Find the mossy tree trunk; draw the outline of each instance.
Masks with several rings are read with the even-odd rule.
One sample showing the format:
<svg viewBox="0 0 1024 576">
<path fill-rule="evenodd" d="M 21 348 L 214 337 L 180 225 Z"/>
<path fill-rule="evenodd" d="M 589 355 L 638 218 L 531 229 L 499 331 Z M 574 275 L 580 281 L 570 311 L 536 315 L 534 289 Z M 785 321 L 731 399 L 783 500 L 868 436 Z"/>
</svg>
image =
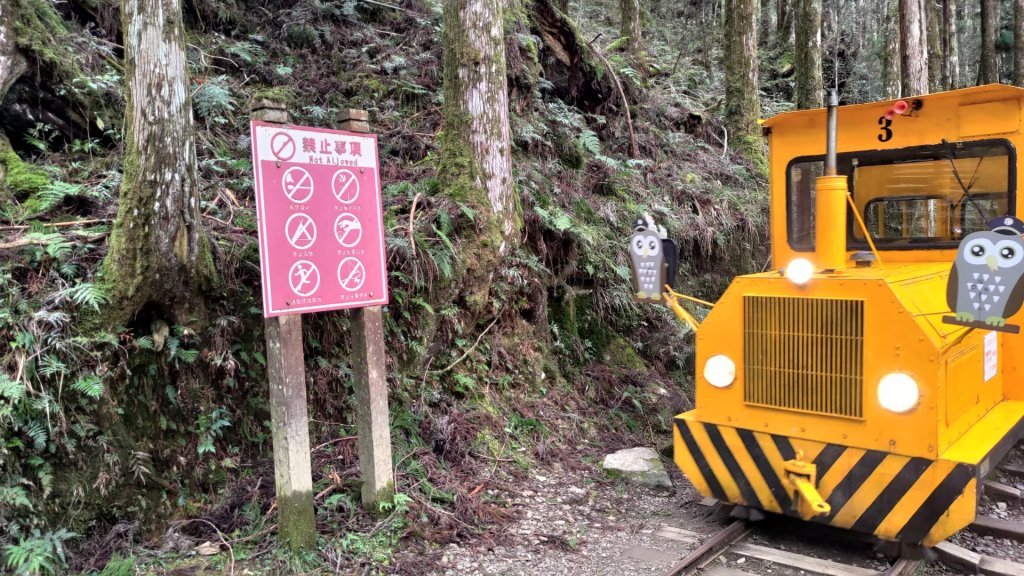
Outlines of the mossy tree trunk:
<svg viewBox="0 0 1024 576">
<path fill-rule="evenodd" d="M 776 13 L 776 33 L 777 45 L 781 48 L 785 49 L 790 45 L 793 33 L 792 0 L 777 0 Z"/>
<path fill-rule="evenodd" d="M 928 73 L 930 92 L 943 91 L 942 71 L 946 58 L 946 54 L 941 43 L 939 13 L 934 0 L 924 0 L 927 33 L 928 65 Z"/>
<path fill-rule="evenodd" d="M 942 43 L 942 49 L 945 56 L 943 64 L 943 85 L 945 89 L 955 89 L 959 87 L 959 52 L 957 34 L 957 13 L 956 0 L 943 0 Z"/>
<path fill-rule="evenodd" d="M 467 285 L 475 284 L 478 298 L 484 296 L 498 261 L 518 244 L 521 230 L 521 215 L 511 176 L 510 137 L 505 49 L 501 0 L 446 0 L 443 9 L 443 66 L 444 119 L 438 173 L 442 192 L 453 199 L 470 205 L 477 213 L 479 239 L 471 261 L 466 261 Z"/>
<path fill-rule="evenodd" d="M 10 87 L 21 75 L 26 70 L 27 64 L 17 47 L 15 37 L 13 4 L 0 3 L 0 102 L 4 99 Z"/>
<path fill-rule="evenodd" d="M 998 0 L 981 0 L 981 49 L 979 59 L 978 77 L 977 81 L 979 85 L 998 82 L 998 70 L 996 50 L 996 36 L 998 32 L 998 18 L 999 4 Z"/>
<path fill-rule="evenodd" d="M 188 89 L 184 33 L 180 0 L 124 0 L 122 6 L 125 53 L 125 75 L 128 104 L 126 111 L 126 150 L 118 211 L 104 268 L 104 280 L 111 296 L 112 320 L 122 322 L 149 303 L 156 304 L 177 321 L 185 321 L 204 309 L 197 293 L 213 275 L 211 253 L 200 223 L 197 166 L 191 101 Z"/>
<path fill-rule="evenodd" d="M 761 47 L 767 48 L 771 45 L 772 33 L 772 25 L 773 11 L 770 0 L 759 0 L 758 8 L 759 10 L 759 22 L 758 39 Z"/>
<path fill-rule="evenodd" d="M 729 133 L 730 142 L 734 142 L 737 148 L 762 169 L 766 164 L 764 146 L 757 123 L 761 110 L 758 94 L 758 68 L 755 11 L 755 0 L 726 0 L 725 15 L 724 57 L 725 63 L 725 119 Z"/>
<path fill-rule="evenodd" d="M 1013 50 L 1013 84 L 1020 86 L 1024 86 L 1024 0 L 1014 0 L 1014 31 L 1013 35 L 1014 39 Z"/>
<path fill-rule="evenodd" d="M 641 25 L 641 12 L 639 0 L 620 0 L 621 20 L 621 25 L 620 36 L 627 39 L 626 47 L 628 52 L 635 57 L 640 58 L 643 52 L 643 45 Z"/>
<path fill-rule="evenodd" d="M 901 82 L 901 96 L 908 96 L 929 94 L 927 39 L 927 30 L 924 12 L 924 0 L 899 0 L 900 20 Z"/>
<path fill-rule="evenodd" d="M 823 106 L 823 88 L 821 38 L 822 10 L 821 0 L 795 0 L 795 45 L 794 62 L 796 71 L 795 84 L 795 94 L 797 107 L 801 109 L 815 108 Z"/>
<path fill-rule="evenodd" d="M 901 90 L 900 60 L 901 56 L 899 26 L 899 0 L 885 0 L 886 30 L 883 59 L 883 83 L 884 97 L 892 99 L 899 98 Z"/>
</svg>

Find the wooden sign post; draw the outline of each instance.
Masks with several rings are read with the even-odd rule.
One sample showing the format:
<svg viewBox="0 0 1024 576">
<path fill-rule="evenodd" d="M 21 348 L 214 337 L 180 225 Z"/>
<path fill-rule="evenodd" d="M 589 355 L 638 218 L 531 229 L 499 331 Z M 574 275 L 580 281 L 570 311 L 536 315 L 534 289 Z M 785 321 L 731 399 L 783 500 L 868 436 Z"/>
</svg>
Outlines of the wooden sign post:
<svg viewBox="0 0 1024 576">
<path fill-rule="evenodd" d="M 355 400 L 363 505 L 371 508 L 394 492 L 388 406 L 382 306 L 388 302 L 382 213 L 376 136 L 369 133 L 368 113 L 353 109 L 342 113 L 342 131 L 291 125 L 284 103 L 259 98 L 251 105 L 253 148 L 267 349 L 269 390 L 280 542 L 293 550 L 311 549 L 316 538 L 306 393 L 301 313 L 350 308 Z"/>
<path fill-rule="evenodd" d="M 265 330 L 274 462 L 278 515 L 278 539 L 287 547 L 293 550 L 313 549 L 316 537 L 306 393 L 301 315 L 284 315 L 265 318 Z M 265 99 L 258 99 L 252 105 L 251 112 L 253 119 L 284 124 L 290 120 L 285 104 Z"/>
<path fill-rule="evenodd" d="M 383 334 L 383 311 L 379 305 L 350 310 L 352 341 L 352 362 L 355 379 L 356 412 L 360 466 L 363 480 L 362 501 L 364 506 L 370 507 L 394 490 L 386 373 L 386 364 Z M 353 132 L 369 133 L 368 112 L 361 110 L 343 110 L 339 116 L 341 129 Z"/>
</svg>

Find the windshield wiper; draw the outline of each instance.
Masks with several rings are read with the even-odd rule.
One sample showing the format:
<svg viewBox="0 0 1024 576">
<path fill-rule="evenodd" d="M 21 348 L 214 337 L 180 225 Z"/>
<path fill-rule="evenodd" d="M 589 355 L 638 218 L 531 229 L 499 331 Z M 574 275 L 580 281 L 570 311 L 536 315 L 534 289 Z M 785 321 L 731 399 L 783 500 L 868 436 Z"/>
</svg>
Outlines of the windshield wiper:
<svg viewBox="0 0 1024 576">
<path fill-rule="evenodd" d="M 976 183 L 981 164 L 985 157 L 980 157 L 969 184 L 965 185 L 960 175 L 955 163 L 952 151 L 952 146 L 950 143 L 950 152 L 946 153 L 955 177 L 963 192 L 961 199 L 954 205 L 954 209 L 958 207 L 964 200 L 968 200 L 981 217 L 984 222 L 988 222 L 989 218 L 979 204 L 971 194 L 970 190 Z"/>
</svg>

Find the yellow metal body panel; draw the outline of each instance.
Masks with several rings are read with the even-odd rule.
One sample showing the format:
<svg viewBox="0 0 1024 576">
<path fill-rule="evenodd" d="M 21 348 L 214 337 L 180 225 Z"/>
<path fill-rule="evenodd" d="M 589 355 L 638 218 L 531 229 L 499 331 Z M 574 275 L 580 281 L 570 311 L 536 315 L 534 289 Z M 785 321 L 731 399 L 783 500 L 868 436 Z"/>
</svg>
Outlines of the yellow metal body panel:
<svg viewBox="0 0 1024 576">
<path fill-rule="evenodd" d="M 973 521 L 977 482 L 1022 434 L 1024 411 L 1024 334 L 997 333 L 945 324 L 947 276 L 956 253 L 954 248 L 880 249 L 885 266 L 855 267 L 852 261 L 832 272 L 817 273 L 803 286 L 790 281 L 778 270 L 797 256 L 814 260 L 815 252 L 791 248 L 787 232 L 786 170 L 793 159 L 825 153 L 825 111 L 811 110 L 782 114 L 766 121 L 770 142 L 772 253 L 776 271 L 737 277 L 700 326 L 697 336 L 695 410 L 677 417 L 675 432 L 676 462 L 704 495 L 775 512 L 792 513 L 793 494 L 788 494 L 782 465 L 800 451 L 817 467 L 817 488 L 832 508 L 826 517 L 813 520 L 896 539 L 933 544 Z M 1018 150 L 1024 146 L 1021 124 L 1024 89 L 993 85 L 920 97 L 920 109 L 892 121 L 889 141 L 881 141 L 879 120 L 893 101 L 839 108 L 838 151 L 870 151 L 999 137 Z M 920 388 L 919 404 L 903 414 L 884 410 L 876 394 L 881 377 L 894 372 L 910 374 Z M 735 381 L 724 389 L 711 386 L 702 375 L 706 360 L 720 353 L 734 360 Z M 976 170 L 978 186 L 999 180 L 984 170 Z M 1013 155 L 1017 175 L 1024 169 L 1020 154 Z M 936 235 L 952 238 L 953 231 L 939 226 Z M 835 230 L 847 231 L 847 222 L 833 222 Z M 1008 322 L 1024 325 L 1024 312 Z M 1016 216 L 1021 217 L 1024 200 L 1016 202 Z M 854 194 L 859 210 L 866 204 Z M 985 168 L 1001 169 L 996 160 Z"/>
</svg>

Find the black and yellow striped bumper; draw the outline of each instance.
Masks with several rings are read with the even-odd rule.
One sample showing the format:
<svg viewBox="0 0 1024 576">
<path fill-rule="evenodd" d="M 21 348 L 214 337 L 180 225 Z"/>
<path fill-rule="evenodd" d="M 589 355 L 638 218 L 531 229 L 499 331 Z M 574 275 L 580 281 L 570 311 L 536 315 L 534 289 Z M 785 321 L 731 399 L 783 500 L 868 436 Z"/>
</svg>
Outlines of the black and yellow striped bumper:
<svg viewBox="0 0 1024 576">
<path fill-rule="evenodd" d="M 941 541 L 972 522 L 975 517 L 978 481 L 987 470 L 989 458 L 998 460 L 1003 454 L 988 454 L 976 463 L 920 458 L 813 441 L 700 422 L 692 412 L 675 417 L 675 462 L 702 494 L 726 502 L 798 517 L 793 494 L 788 489 L 783 464 L 802 451 L 804 461 L 814 463 L 817 469 L 817 489 L 831 507 L 829 514 L 815 517 L 812 521 L 875 535 L 884 539 L 931 545 Z M 1013 429 L 1017 439 L 1023 426 L 1017 425 Z"/>
</svg>

